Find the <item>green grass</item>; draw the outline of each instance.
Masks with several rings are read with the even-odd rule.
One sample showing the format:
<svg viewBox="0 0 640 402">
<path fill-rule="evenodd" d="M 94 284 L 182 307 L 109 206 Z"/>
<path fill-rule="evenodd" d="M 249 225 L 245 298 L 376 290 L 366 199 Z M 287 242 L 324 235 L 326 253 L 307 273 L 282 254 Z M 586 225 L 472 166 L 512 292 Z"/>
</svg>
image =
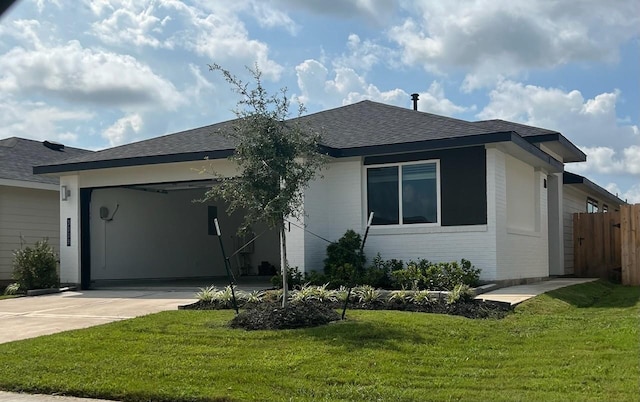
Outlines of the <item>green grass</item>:
<svg viewBox="0 0 640 402">
<path fill-rule="evenodd" d="M 234 314 L 230 311 L 172 311 L 96 327 L 0 345 L 0 390 L 53 393 L 126 400 L 266 400 L 368 400 L 414 401 L 418 400 L 541 401 L 553 400 L 608 401 L 637 401 L 639 389 L 639 289 L 595 282 L 558 290 L 523 303 L 513 314 L 502 320 L 472 320 L 460 317 L 418 313 L 382 311 L 348 311 L 348 321 L 311 329 L 249 332 L 228 329 L 225 325 Z"/>
<path fill-rule="evenodd" d="M 7 299 L 15 298 L 24 296 L 22 295 L 6 295 L 0 294 L 0 300 Z"/>
</svg>

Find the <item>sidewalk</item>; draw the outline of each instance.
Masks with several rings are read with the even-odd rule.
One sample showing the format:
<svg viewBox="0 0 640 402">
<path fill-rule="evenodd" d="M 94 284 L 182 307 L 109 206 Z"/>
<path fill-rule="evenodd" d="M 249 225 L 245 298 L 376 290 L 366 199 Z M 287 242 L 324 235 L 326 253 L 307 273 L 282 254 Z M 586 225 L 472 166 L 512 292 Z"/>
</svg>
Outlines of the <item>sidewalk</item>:
<svg viewBox="0 0 640 402">
<path fill-rule="evenodd" d="M 539 295 L 550 291 L 569 286 L 590 282 L 597 280 L 596 278 L 558 278 L 524 285 L 512 286 L 499 289 L 478 295 L 475 299 L 509 303 L 515 305 Z"/>
<path fill-rule="evenodd" d="M 105 400 L 82 398 L 50 395 L 34 394 L 11 393 L 9 392 L 0 391 L 0 402 L 111 402 Z"/>
</svg>

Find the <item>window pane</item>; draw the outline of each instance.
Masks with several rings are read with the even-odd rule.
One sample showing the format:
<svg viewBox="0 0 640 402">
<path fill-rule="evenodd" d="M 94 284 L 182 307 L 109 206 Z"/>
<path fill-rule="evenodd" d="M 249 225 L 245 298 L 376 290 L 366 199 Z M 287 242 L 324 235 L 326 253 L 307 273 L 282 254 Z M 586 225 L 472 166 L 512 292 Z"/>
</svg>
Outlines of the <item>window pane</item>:
<svg viewBox="0 0 640 402">
<path fill-rule="evenodd" d="M 420 223 L 433 223 L 437 222 L 437 195 L 436 164 L 430 162 L 429 164 L 409 165 L 402 166 L 402 206 L 403 224 Z"/>
<path fill-rule="evenodd" d="M 393 167 L 371 168 L 367 170 L 367 187 L 368 215 L 374 211 L 374 218 L 372 224 L 379 225 L 399 224 L 399 202 L 398 179 L 398 166 Z"/>
</svg>

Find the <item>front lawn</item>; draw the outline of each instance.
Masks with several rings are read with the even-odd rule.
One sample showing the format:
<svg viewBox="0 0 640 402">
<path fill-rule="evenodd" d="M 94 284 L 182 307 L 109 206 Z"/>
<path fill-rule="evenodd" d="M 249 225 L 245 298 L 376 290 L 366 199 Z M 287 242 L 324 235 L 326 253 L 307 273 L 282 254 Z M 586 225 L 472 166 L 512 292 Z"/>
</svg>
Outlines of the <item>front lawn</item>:
<svg viewBox="0 0 640 402">
<path fill-rule="evenodd" d="M 474 320 L 456 316 L 390 311 L 348 311 L 348 320 L 317 328 L 276 331 L 246 331 L 228 329 L 225 324 L 233 317 L 233 311 L 172 311 L 91 328 L 0 345 L 0 390 L 53 393 L 126 400 L 202 401 L 207 400 L 368 400 L 414 401 L 419 400 L 566 400 L 637 401 L 639 366 L 639 289 L 595 282 L 557 290 L 524 303 L 505 319 Z"/>
</svg>

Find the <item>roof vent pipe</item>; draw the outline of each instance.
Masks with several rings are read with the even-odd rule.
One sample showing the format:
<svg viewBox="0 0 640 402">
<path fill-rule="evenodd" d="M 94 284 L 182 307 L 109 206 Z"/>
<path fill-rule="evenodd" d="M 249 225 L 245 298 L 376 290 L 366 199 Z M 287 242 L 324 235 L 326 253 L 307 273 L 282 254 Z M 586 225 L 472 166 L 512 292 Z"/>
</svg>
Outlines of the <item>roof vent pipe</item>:
<svg viewBox="0 0 640 402">
<path fill-rule="evenodd" d="M 419 95 L 418 93 L 414 93 L 410 95 L 413 102 L 413 110 L 417 111 L 418 109 L 418 103 Z"/>
</svg>

